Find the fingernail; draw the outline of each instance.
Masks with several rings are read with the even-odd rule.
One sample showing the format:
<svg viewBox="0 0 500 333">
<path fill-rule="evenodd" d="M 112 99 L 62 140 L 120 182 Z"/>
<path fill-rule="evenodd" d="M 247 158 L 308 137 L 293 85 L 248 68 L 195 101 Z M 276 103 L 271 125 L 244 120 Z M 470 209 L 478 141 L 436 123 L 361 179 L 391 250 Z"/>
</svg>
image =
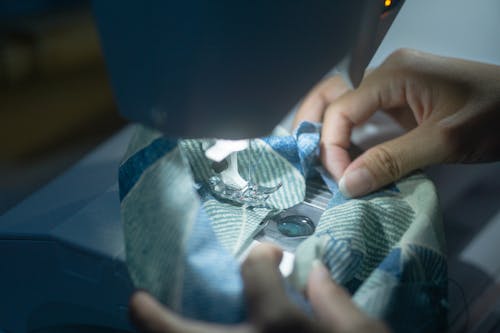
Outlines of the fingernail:
<svg viewBox="0 0 500 333">
<path fill-rule="evenodd" d="M 374 190 L 374 185 L 375 181 L 372 175 L 368 169 L 364 167 L 359 168 L 354 170 L 347 173 L 340 179 L 339 184 L 339 189 L 341 193 L 345 196 L 349 198 L 357 197 L 368 193 Z"/>
<path fill-rule="evenodd" d="M 331 280 L 330 273 L 324 265 L 319 259 L 316 259 L 313 261 L 311 274 L 313 274 L 317 280 Z"/>
</svg>

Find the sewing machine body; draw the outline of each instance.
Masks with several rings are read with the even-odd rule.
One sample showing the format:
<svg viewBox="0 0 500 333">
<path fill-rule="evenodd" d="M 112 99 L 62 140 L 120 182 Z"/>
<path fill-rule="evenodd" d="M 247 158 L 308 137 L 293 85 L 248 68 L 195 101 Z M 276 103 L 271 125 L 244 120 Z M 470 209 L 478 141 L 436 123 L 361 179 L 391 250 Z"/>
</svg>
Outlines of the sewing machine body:
<svg viewBox="0 0 500 333">
<path fill-rule="evenodd" d="M 25 332 L 49 333 L 60 332 L 134 332 L 128 320 L 127 306 L 129 296 L 133 289 L 126 267 L 122 227 L 120 219 L 118 192 L 115 175 L 120 160 L 131 134 L 130 129 L 119 135 L 46 187 L 26 200 L 24 204 L 0 217 L 0 332 L 10 333 Z"/>
<path fill-rule="evenodd" d="M 179 2 L 147 0 L 138 5 L 136 1 L 95 1 L 94 6 L 103 49 L 113 88 L 120 112 L 128 119 L 155 127 L 172 137 L 241 139 L 264 136 L 272 130 L 307 91 L 331 69 L 340 63 L 339 71 L 356 86 L 360 81 L 365 69 L 404 1 L 361 0 L 271 1 L 262 0 L 247 2 L 226 0 L 217 2 L 193 0 Z"/>
</svg>

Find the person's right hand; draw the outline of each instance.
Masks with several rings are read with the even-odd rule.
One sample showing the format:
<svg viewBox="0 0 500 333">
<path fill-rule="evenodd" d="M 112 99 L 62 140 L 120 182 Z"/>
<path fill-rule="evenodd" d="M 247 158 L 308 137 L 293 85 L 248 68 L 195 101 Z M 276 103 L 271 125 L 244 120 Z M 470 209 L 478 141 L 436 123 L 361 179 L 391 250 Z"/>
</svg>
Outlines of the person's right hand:
<svg viewBox="0 0 500 333">
<path fill-rule="evenodd" d="M 294 121 L 295 125 L 302 121 L 323 121 L 321 144 L 322 163 L 339 183 L 340 190 L 347 196 L 354 197 L 366 194 L 398 179 L 416 169 L 439 163 L 470 163 L 500 160 L 500 66 L 437 56 L 410 50 L 399 50 L 388 57 L 382 65 L 366 75 L 358 89 L 350 91 L 340 77 L 329 78 L 312 90 L 301 105 Z M 348 154 L 352 129 L 365 121 L 378 110 L 383 110 L 409 131 L 402 136 L 373 147 L 352 162 Z"/>
</svg>

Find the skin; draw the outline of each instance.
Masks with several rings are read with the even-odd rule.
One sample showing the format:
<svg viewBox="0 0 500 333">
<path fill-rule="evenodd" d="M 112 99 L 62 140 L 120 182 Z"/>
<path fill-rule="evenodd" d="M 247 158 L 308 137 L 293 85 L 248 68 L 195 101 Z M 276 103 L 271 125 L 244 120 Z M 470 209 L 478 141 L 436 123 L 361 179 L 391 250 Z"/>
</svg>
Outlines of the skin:
<svg viewBox="0 0 500 333">
<path fill-rule="evenodd" d="M 129 306 L 131 320 L 140 332 L 171 333 L 261 333 L 269 332 L 278 333 L 310 332 L 327 333 L 355 332 L 388 333 L 389 331 L 383 323 L 370 318 L 360 311 L 343 288 L 332 281 L 329 273 L 321 263 L 315 263 L 313 270 L 309 278 L 306 293 L 316 316 L 314 319 L 308 317 L 293 303 L 287 297 L 282 277 L 278 267 L 282 257 L 282 251 L 268 244 L 263 244 L 253 249 L 243 264 L 241 271 L 244 284 L 245 295 L 249 313 L 248 321 L 237 325 L 227 326 L 200 322 L 182 318 L 162 305 L 146 292 L 138 291 L 131 298 Z"/>
<path fill-rule="evenodd" d="M 340 190 L 348 197 L 355 197 L 367 194 L 395 181 L 414 170 L 438 163 L 469 163 L 498 161 L 500 157 L 500 66 L 438 56 L 411 50 L 404 49 L 395 52 L 379 67 L 369 72 L 356 90 L 350 90 L 340 77 L 332 77 L 318 84 L 307 96 L 296 114 L 295 125 L 305 120 L 323 123 L 321 142 L 321 157 L 323 165 L 339 183 Z M 384 111 L 408 131 L 402 136 L 373 147 L 353 161 L 348 154 L 352 129 L 366 121 L 378 110 Z"/>
<path fill-rule="evenodd" d="M 369 72 L 356 90 L 350 90 L 340 77 L 333 77 L 321 82 L 306 96 L 295 118 L 295 125 L 305 120 L 323 123 L 321 139 L 321 162 L 338 182 L 341 190 L 346 196 L 354 197 L 364 195 L 398 179 L 416 169 L 439 163 L 470 163 L 496 161 L 500 160 L 500 67 L 492 65 L 433 55 L 411 50 L 400 50 L 390 55 L 381 66 Z M 249 312 L 249 321 L 232 327 L 194 321 L 182 318 L 160 304 L 145 291 L 138 291 L 130 298 L 130 317 L 141 332 L 214 332 L 256 333 L 261 332 L 361 332 L 385 333 L 390 331 L 382 322 L 369 318 L 357 308 L 346 291 L 331 280 L 329 273 L 320 263 L 316 264 L 309 277 L 306 293 L 316 316 L 313 320 L 301 312 L 286 296 L 278 265 L 281 259 L 281 252 L 272 246 L 263 245 L 252 251 L 241 268 Z M 407 130 L 406 134 L 371 148 L 352 162 L 348 153 L 352 129 L 369 119 L 378 110 L 383 110 Z"/>
</svg>

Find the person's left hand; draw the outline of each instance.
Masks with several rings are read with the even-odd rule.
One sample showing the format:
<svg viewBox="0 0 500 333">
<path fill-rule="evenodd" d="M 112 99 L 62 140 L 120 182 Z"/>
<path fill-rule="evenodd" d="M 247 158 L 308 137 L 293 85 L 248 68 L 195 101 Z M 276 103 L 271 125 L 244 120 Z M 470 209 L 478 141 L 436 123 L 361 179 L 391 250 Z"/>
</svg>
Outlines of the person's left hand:
<svg viewBox="0 0 500 333">
<path fill-rule="evenodd" d="M 183 318 L 163 306 L 147 293 L 142 291 L 135 292 L 132 296 L 129 305 L 131 320 L 141 332 L 225 333 L 248 333 L 271 332 L 282 333 L 303 332 L 356 332 L 389 333 L 387 327 L 381 322 L 370 318 L 360 311 L 352 301 L 349 294 L 340 286 L 334 283 L 325 267 L 319 263 L 315 265 L 309 278 L 306 294 L 313 308 L 316 318 L 312 320 L 288 299 L 278 266 L 281 260 L 282 252 L 273 246 L 267 245 L 260 245 L 252 250 L 242 267 L 242 275 L 244 282 L 246 299 L 250 316 L 247 321 L 241 324 L 227 326 L 201 322 Z"/>
</svg>

